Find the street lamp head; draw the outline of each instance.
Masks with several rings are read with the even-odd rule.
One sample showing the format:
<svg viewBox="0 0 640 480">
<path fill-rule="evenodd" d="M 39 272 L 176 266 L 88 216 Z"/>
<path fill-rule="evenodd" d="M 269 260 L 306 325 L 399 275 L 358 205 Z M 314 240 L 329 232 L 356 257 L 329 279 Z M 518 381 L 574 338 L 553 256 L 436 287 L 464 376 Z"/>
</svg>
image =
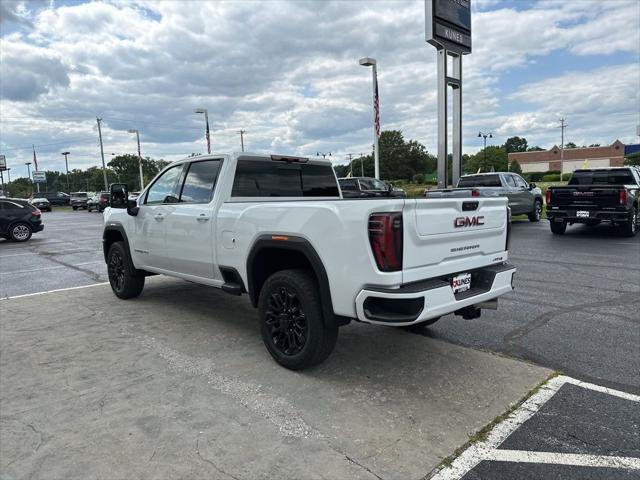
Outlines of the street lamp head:
<svg viewBox="0 0 640 480">
<path fill-rule="evenodd" d="M 482 137 L 482 133 L 480 131 L 478 134 L 478 138 Z"/>
<path fill-rule="evenodd" d="M 194 110 L 194 113 L 203 114 L 208 112 L 207 109 L 199 108 L 198 108 Z"/>
<path fill-rule="evenodd" d="M 65 155 L 65 156 L 70 154 L 70 152 L 68 151 L 64 152 L 62 152 L 61 155 Z"/>
<path fill-rule="evenodd" d="M 138 130 L 136 129 L 130 129 L 129 128 L 128 133 L 138 133 Z"/>
<path fill-rule="evenodd" d="M 490 133 L 489 136 L 489 138 L 493 138 L 492 135 L 492 133 Z"/>
<path fill-rule="evenodd" d="M 376 59 L 375 59 L 368 57 L 364 57 L 359 60 L 359 64 L 366 67 L 376 65 Z"/>
</svg>

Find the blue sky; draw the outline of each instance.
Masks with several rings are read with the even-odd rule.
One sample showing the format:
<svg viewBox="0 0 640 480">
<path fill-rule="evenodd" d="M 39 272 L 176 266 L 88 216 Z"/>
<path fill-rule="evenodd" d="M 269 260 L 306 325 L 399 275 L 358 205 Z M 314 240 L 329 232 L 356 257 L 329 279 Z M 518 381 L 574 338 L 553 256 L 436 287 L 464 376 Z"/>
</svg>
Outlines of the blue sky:
<svg viewBox="0 0 640 480">
<path fill-rule="evenodd" d="M 205 150 L 203 119 L 193 108 L 208 108 L 215 151 L 225 152 L 239 150 L 239 129 L 246 130 L 245 143 L 250 151 L 313 155 L 318 151 L 331 152 L 336 162 L 344 162 L 348 153 L 370 152 L 371 124 L 371 71 L 358 65 L 359 57 L 370 56 L 378 59 L 382 129 L 401 129 L 406 137 L 422 142 L 432 153 L 436 151 L 436 88 L 435 49 L 424 42 L 424 4 L 423 0 L 323 2 L 299 1 L 241 2 L 128 0 L 124 1 L 3 0 L 0 4 L 0 153 L 6 154 L 13 175 L 27 175 L 23 163 L 32 157 L 30 145 L 35 144 L 42 169 L 63 169 L 62 150 L 72 151 L 69 164 L 83 168 L 100 163 L 95 117 L 102 117 L 107 162 L 113 153 L 134 152 L 135 142 L 128 128 L 140 129 L 143 155 L 171 160 Z M 498 144 L 513 135 L 525 136 L 530 144 L 550 147 L 559 141 L 558 118 L 568 118 L 567 140 L 579 144 L 637 142 L 636 125 L 640 124 L 640 1 L 633 0 L 472 0 L 473 54 L 464 57 L 464 151 L 471 154 L 480 148 L 477 131 L 492 131 Z"/>
</svg>

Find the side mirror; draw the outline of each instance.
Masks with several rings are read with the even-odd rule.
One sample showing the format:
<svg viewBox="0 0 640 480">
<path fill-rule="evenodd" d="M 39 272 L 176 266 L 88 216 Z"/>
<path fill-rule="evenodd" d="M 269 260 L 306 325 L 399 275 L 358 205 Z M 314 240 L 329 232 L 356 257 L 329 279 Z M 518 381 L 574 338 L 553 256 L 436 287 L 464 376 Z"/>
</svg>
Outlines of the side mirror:
<svg viewBox="0 0 640 480">
<path fill-rule="evenodd" d="M 118 208 L 120 209 L 128 207 L 128 188 L 127 184 L 111 184 L 110 189 L 110 204 L 111 208 Z"/>
<path fill-rule="evenodd" d="M 127 184 L 112 184 L 110 187 L 110 204 L 111 208 L 126 209 L 128 214 L 135 217 L 138 213 L 139 208 L 135 200 L 129 200 L 129 193 Z"/>
<path fill-rule="evenodd" d="M 389 192 L 393 191 L 393 185 L 392 183 L 388 183 L 388 190 Z"/>
<path fill-rule="evenodd" d="M 538 187 L 537 186 L 535 183 L 530 183 L 529 185 L 529 189 L 532 190 Z"/>
</svg>

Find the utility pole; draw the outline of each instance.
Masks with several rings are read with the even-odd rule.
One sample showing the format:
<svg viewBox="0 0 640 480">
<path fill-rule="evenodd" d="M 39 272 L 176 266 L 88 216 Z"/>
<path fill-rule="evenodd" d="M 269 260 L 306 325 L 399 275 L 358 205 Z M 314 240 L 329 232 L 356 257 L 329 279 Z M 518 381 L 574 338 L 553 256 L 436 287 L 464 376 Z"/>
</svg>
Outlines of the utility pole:
<svg viewBox="0 0 640 480">
<path fill-rule="evenodd" d="M 322 156 L 325 160 L 327 156 L 331 157 L 333 155 L 330 152 L 326 153 L 321 152 L 317 152 L 317 156 Z"/>
<path fill-rule="evenodd" d="M 561 128 L 561 145 L 560 149 L 561 155 L 561 177 L 562 179 L 562 174 L 564 174 L 564 133 L 565 129 L 568 125 L 565 122 L 565 118 L 560 118 L 561 125 L 557 128 Z"/>
<path fill-rule="evenodd" d="M 139 130 L 135 129 L 129 129 L 128 132 L 130 133 L 134 133 L 136 134 L 137 142 L 137 147 L 139 166 L 140 185 L 140 189 L 141 193 L 144 188 L 143 170 L 141 152 L 140 143 Z"/>
<path fill-rule="evenodd" d="M 104 157 L 103 144 L 101 132 L 101 124 L 102 118 L 98 117 L 97 118 L 97 123 L 99 136 L 100 148 L 102 164 L 103 173 L 104 187 L 104 191 L 108 191 L 108 182 L 107 178 L 105 162 Z"/>
<path fill-rule="evenodd" d="M 240 134 L 241 144 L 241 151 L 244 152 L 244 145 L 243 136 L 245 132 L 246 134 L 246 130 L 241 129 L 237 132 Z"/>
<path fill-rule="evenodd" d="M 69 178 L 68 163 L 67 156 L 71 153 L 68 151 L 60 153 L 64 156 L 65 160 L 66 173 L 67 193 L 71 194 L 70 193 Z"/>
<path fill-rule="evenodd" d="M 352 159 L 353 155 L 352 153 L 348 153 L 345 155 L 349 157 L 350 172 L 350 176 L 353 176 L 353 170 Z"/>
</svg>

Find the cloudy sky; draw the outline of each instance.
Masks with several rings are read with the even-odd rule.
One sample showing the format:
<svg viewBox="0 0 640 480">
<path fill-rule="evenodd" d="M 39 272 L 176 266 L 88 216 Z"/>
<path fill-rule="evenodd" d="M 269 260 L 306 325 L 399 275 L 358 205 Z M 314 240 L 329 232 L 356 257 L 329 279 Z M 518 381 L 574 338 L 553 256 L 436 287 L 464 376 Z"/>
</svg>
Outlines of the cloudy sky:
<svg viewBox="0 0 640 480">
<path fill-rule="evenodd" d="M 359 57 L 370 56 L 378 59 L 382 129 L 399 129 L 436 152 L 436 50 L 424 41 L 424 1 L 227 1 L 134 1 L 0 0 L 0 153 L 5 154 L 13 175 L 26 175 L 25 161 L 32 159 L 31 144 L 35 144 L 41 169 L 65 169 L 61 151 L 71 150 L 70 165 L 84 167 L 100 164 L 95 116 L 102 116 L 105 154 L 135 152 L 135 137 L 126 131 L 131 128 L 140 129 L 143 155 L 170 160 L 205 150 L 202 115 L 193 114 L 194 108 L 208 108 L 215 152 L 239 151 L 239 129 L 244 129 L 247 150 L 309 155 L 331 151 L 336 162 L 343 162 L 347 153 L 369 152 L 371 139 L 371 70 L 358 65 Z M 513 135 L 525 136 L 530 142 L 547 148 L 559 142 L 558 118 L 567 118 L 567 141 L 583 144 L 639 141 L 635 130 L 640 121 L 640 0 L 472 0 L 474 53 L 464 57 L 464 151 L 471 154 L 481 146 L 477 131 L 492 131 L 498 144 Z"/>
</svg>

